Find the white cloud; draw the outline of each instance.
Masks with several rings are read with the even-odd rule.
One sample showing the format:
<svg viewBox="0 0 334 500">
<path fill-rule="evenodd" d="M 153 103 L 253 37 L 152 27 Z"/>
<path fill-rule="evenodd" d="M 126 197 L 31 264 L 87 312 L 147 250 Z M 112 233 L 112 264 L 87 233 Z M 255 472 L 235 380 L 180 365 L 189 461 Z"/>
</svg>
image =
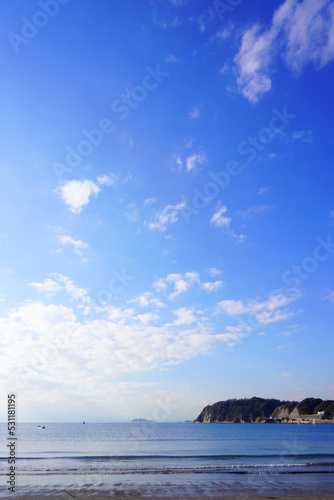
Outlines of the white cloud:
<svg viewBox="0 0 334 500">
<path fill-rule="evenodd" d="M 216 335 L 220 341 L 227 343 L 230 347 L 234 346 L 236 342 L 246 337 L 250 330 L 251 329 L 242 324 L 235 326 L 226 326 L 225 331 L 225 333 Z"/>
<path fill-rule="evenodd" d="M 216 227 L 223 228 L 229 230 L 232 219 L 228 217 L 226 217 L 222 214 L 225 214 L 227 210 L 227 206 L 221 206 L 220 202 L 219 204 L 218 202 L 215 212 L 210 220 L 210 223 L 214 225 Z"/>
<path fill-rule="evenodd" d="M 66 276 L 58 273 L 52 273 L 51 275 L 54 279 L 49 278 L 45 279 L 41 282 L 32 282 L 28 285 L 32 287 L 38 292 L 46 295 L 46 297 L 50 297 L 61 291 L 61 290 L 65 290 L 69 295 L 71 299 L 81 301 L 87 304 L 90 300 L 88 294 L 88 290 L 79 287 L 75 284 L 73 280 Z"/>
<path fill-rule="evenodd" d="M 181 156 L 179 155 L 173 154 L 172 157 L 173 165 L 171 169 L 172 172 L 179 172 L 182 170 L 183 166 L 183 161 Z"/>
<path fill-rule="evenodd" d="M 198 166 L 206 164 L 208 160 L 206 154 L 202 152 L 198 152 L 193 154 L 187 158 L 186 163 L 186 169 L 188 172 L 195 171 L 197 170 Z"/>
<path fill-rule="evenodd" d="M 163 209 L 155 214 L 154 220 L 146 225 L 153 231 L 157 230 L 160 231 L 164 231 L 167 229 L 167 225 L 175 223 L 178 219 L 178 215 L 179 211 L 185 207 L 185 201 L 175 205 L 168 205 Z"/>
<path fill-rule="evenodd" d="M 241 300 L 224 300 L 220 302 L 219 301 L 218 307 L 220 312 L 223 312 L 227 314 L 232 316 L 242 314 L 247 312 L 248 310 L 247 309 L 244 305 Z"/>
<path fill-rule="evenodd" d="M 146 292 L 144 293 L 139 295 L 133 299 L 132 299 L 127 302 L 136 304 L 141 307 L 146 307 L 151 306 L 159 308 L 164 307 L 165 305 L 159 298 L 152 296 L 154 295 L 150 292 Z"/>
<path fill-rule="evenodd" d="M 222 205 L 220 201 L 219 201 L 216 206 L 215 212 L 214 213 L 210 220 L 210 224 L 211 224 L 215 227 L 220 228 L 226 233 L 230 234 L 234 240 L 236 244 L 243 243 L 247 238 L 247 236 L 243 234 L 237 234 L 232 228 L 231 230 L 231 225 L 232 219 L 223 215 L 227 212 L 227 207 Z"/>
<path fill-rule="evenodd" d="M 212 292 L 216 292 L 223 284 L 223 282 L 221 281 L 216 281 L 214 282 L 209 282 L 201 283 L 201 288 L 205 291 L 209 293 Z"/>
<path fill-rule="evenodd" d="M 334 58 L 334 4 L 328 0 L 287 0 L 274 12 L 270 28 L 264 31 L 257 23 L 244 32 L 240 49 L 235 58 L 237 70 L 237 80 L 238 90 L 248 99 L 252 102 L 256 102 L 262 94 L 270 90 L 272 84 L 271 75 L 274 70 L 275 59 L 278 54 L 283 58 L 287 66 L 296 74 L 300 73 L 308 63 L 313 63 L 316 67 L 321 68 Z"/>
<path fill-rule="evenodd" d="M 29 283 L 29 286 L 33 287 L 38 293 L 42 293 L 46 295 L 47 298 L 53 296 L 63 288 L 60 284 L 55 281 L 51 279 L 44 279 L 43 281 L 39 283 L 37 282 L 33 282 Z"/>
<path fill-rule="evenodd" d="M 234 239 L 237 245 L 238 244 L 245 242 L 247 238 L 247 236 L 243 234 L 236 234 L 234 230 L 233 231 L 232 229 L 231 234 Z"/>
<path fill-rule="evenodd" d="M 54 276 L 58 281 L 58 282 L 62 283 L 64 288 L 73 300 L 80 300 L 85 303 L 89 303 L 90 301 L 88 294 L 88 290 L 83 288 L 78 287 L 74 282 L 73 280 L 66 276 L 58 273 L 53 273 L 52 276 Z"/>
<path fill-rule="evenodd" d="M 165 291 L 169 285 L 173 286 L 173 291 L 168 297 L 170 301 L 174 299 L 181 294 L 187 291 L 196 284 L 199 284 L 200 282 L 199 274 L 195 272 L 188 272 L 184 274 L 170 274 L 165 278 L 161 278 L 157 280 L 153 283 L 153 287 L 158 291 Z"/>
<path fill-rule="evenodd" d="M 177 318 L 174 322 L 175 325 L 189 325 L 194 323 L 198 320 L 194 313 L 194 309 L 192 308 L 191 308 L 182 307 L 178 309 L 173 311 Z"/>
<path fill-rule="evenodd" d="M 262 325 L 266 325 L 270 323 L 286 319 L 291 316 L 291 313 L 286 311 L 286 309 L 281 310 L 282 307 L 285 307 L 298 299 L 301 295 L 299 291 L 298 292 L 290 293 L 286 295 L 283 293 L 278 293 L 270 295 L 266 301 L 260 302 L 252 300 L 245 304 L 240 300 L 224 300 L 218 303 L 217 312 L 222 312 L 228 315 L 233 316 L 244 314 L 253 314 L 256 322 Z"/>
<path fill-rule="evenodd" d="M 71 237 L 71 236 L 63 234 L 58 236 L 58 241 L 63 245 L 68 245 L 73 246 L 75 253 L 80 256 L 83 257 L 83 250 L 90 248 L 88 244 L 82 240 L 76 240 Z"/>
<path fill-rule="evenodd" d="M 282 372 L 280 375 L 280 377 L 284 378 L 291 377 L 293 374 L 293 372 Z"/>
<path fill-rule="evenodd" d="M 111 186 L 115 184 L 117 177 L 115 174 L 110 174 L 108 175 L 104 175 L 97 178 L 97 181 L 100 185 Z"/>
<path fill-rule="evenodd" d="M 90 196 L 93 194 L 97 195 L 99 193 L 100 189 L 97 184 L 90 180 L 86 180 L 80 181 L 67 181 L 60 189 L 60 195 L 62 199 L 69 207 L 72 212 L 76 214 L 79 214 L 84 206 L 88 204 L 90 200 Z"/>
<path fill-rule="evenodd" d="M 143 203 L 145 206 L 153 204 L 156 202 L 156 198 L 154 197 L 149 198 L 145 199 Z"/>
<path fill-rule="evenodd" d="M 218 276 L 222 274 L 222 271 L 220 269 L 216 268 L 210 268 L 208 269 L 208 273 L 211 277 L 215 277 Z"/>
<path fill-rule="evenodd" d="M 146 313 L 142 314 L 139 314 L 137 317 L 143 325 L 144 324 L 148 324 L 149 322 L 156 321 L 160 319 L 160 316 L 156 314 L 152 313 Z"/>
<path fill-rule="evenodd" d="M 196 107 L 194 107 L 192 111 L 188 113 L 189 118 L 192 119 L 198 119 L 200 117 L 200 113 L 198 108 Z"/>
<path fill-rule="evenodd" d="M 107 394 L 109 390 L 102 391 L 103 384 L 109 384 L 111 376 L 119 374 L 141 372 L 177 364 L 209 351 L 216 342 L 224 340 L 212 333 L 212 327 L 208 325 L 202 314 L 199 322 L 193 308 L 180 308 L 170 312 L 170 322 L 162 322 L 158 314 L 150 312 L 136 315 L 136 310 L 109 305 L 104 307 L 94 307 L 94 315 L 81 321 L 72 308 L 61 305 L 30 301 L 16 307 L 5 316 L 0 318 L 0 329 L 2 333 L 0 341 L 0 378 L 11 372 L 12 382 L 16 384 L 20 382 L 26 387 L 43 393 L 43 402 L 49 396 L 56 406 L 60 397 L 71 399 L 73 391 L 86 399 L 88 394 L 103 393 Z M 89 296 L 69 279 L 59 274 L 58 279 L 77 297 L 92 302 Z M 56 292 L 57 284 L 43 280 L 44 292 Z M 62 396 L 52 397 L 49 391 L 57 388 Z M 190 280 L 196 278 L 189 273 L 186 279 Z"/>
</svg>

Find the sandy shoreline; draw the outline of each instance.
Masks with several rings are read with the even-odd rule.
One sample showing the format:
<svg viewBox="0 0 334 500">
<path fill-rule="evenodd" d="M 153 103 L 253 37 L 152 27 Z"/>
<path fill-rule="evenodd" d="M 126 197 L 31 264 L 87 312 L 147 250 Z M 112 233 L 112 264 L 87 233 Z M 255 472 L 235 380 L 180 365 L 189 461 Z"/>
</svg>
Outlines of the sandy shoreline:
<svg viewBox="0 0 334 500">
<path fill-rule="evenodd" d="M 105 500 L 113 498 L 118 498 L 136 500 L 140 500 L 144 498 L 150 498 L 150 500 L 171 500 L 172 498 L 176 500 L 220 500 L 223 498 L 226 500 L 305 500 L 334 500 L 334 494 L 325 494 L 321 493 L 314 495 L 282 495 L 248 496 L 248 494 L 244 492 L 231 496 L 179 496 L 168 497 L 158 496 L 138 496 L 123 494 L 113 494 L 109 492 L 103 492 L 71 491 L 64 490 L 57 493 L 50 491 L 31 493 L 31 496 L 17 496 L 15 493 L 10 496 L 2 497 L 4 500 L 16 498 L 23 498 L 26 500 L 69 500 L 73 498 L 79 500 L 93 499 L 96 500 Z"/>
<path fill-rule="evenodd" d="M 304 493 L 294 487 L 290 488 L 286 488 L 275 485 L 272 490 L 259 491 L 262 489 L 235 487 L 231 488 L 218 486 L 214 493 L 206 490 L 205 486 L 202 488 L 195 488 L 191 485 L 173 489 L 166 488 L 162 485 L 157 488 L 139 488 L 135 485 L 131 488 L 126 488 L 114 486 L 109 488 L 104 485 L 98 489 L 92 485 L 88 485 L 85 487 L 79 487 L 67 488 L 27 487 L 17 489 L 15 493 L 2 491 L 0 494 L 0 500 L 7 500 L 16 498 L 28 500 L 68 500 L 72 499 L 83 500 L 89 499 L 96 500 L 104 500 L 112 498 L 117 498 L 137 500 L 144 499 L 170 500 L 174 499 L 195 500 L 221 499 L 230 500 L 334 500 L 334 492 L 326 489 L 326 485 L 322 490 L 319 486 L 316 490 L 312 489 L 307 493 Z"/>
</svg>

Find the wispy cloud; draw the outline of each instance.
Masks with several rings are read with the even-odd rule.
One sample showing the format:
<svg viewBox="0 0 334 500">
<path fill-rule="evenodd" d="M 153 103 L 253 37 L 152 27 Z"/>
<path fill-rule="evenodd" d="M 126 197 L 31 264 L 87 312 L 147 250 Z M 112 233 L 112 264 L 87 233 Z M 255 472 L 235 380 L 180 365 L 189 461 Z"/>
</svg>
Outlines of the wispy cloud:
<svg viewBox="0 0 334 500">
<path fill-rule="evenodd" d="M 128 206 L 128 208 L 125 213 L 125 215 L 129 221 L 134 222 L 135 222 L 139 221 L 141 217 L 140 214 L 140 209 L 137 207 L 136 207 L 135 203 L 130 203 Z"/>
<path fill-rule="evenodd" d="M 301 2 L 297 0 L 287 0 L 274 12 L 270 28 L 266 30 L 261 28 L 260 24 L 255 24 L 244 32 L 240 49 L 235 58 L 235 62 L 237 70 L 237 83 L 238 89 L 250 102 L 256 102 L 262 94 L 270 90 L 272 84 L 271 77 L 274 70 L 275 59 L 278 54 L 283 58 L 287 66 L 296 74 L 301 73 L 307 64 L 311 63 L 318 68 L 323 67 L 334 58 L 334 4 L 328 0 L 305 0 Z"/>
<path fill-rule="evenodd" d="M 165 63 L 169 63 L 174 64 L 180 61 L 179 60 L 174 54 L 169 54 L 169 55 L 165 57 Z"/>
<path fill-rule="evenodd" d="M 288 144 L 295 143 L 293 142 L 300 141 L 305 143 L 312 144 L 314 141 L 314 135 L 312 131 L 310 130 L 306 131 L 302 130 L 298 130 L 300 131 L 295 131 L 291 133 L 286 132 L 282 132 L 280 133 L 281 137 L 280 139 L 283 143 Z"/>
<path fill-rule="evenodd" d="M 76 240 L 71 237 L 71 236 L 64 234 L 58 236 L 58 241 L 63 245 L 68 245 L 73 246 L 75 253 L 80 256 L 83 257 L 83 250 L 88 249 L 89 245 L 85 242 L 82 240 Z"/>
<path fill-rule="evenodd" d="M 211 277 L 215 277 L 218 276 L 222 274 L 222 271 L 220 269 L 216 268 L 212 267 L 214 268 L 210 268 L 208 269 L 208 273 Z"/>
<path fill-rule="evenodd" d="M 130 300 L 127 302 L 137 304 L 137 306 L 143 307 L 147 307 L 151 306 L 157 308 L 165 307 L 165 304 L 159 299 L 161 298 L 154 297 L 152 293 L 150 292 L 146 292 L 142 294 L 141 294 Z"/>
<path fill-rule="evenodd" d="M 228 28 L 225 28 L 217 31 L 215 35 L 210 39 L 211 42 L 216 41 L 221 42 L 226 40 L 232 35 L 234 28 L 235 27 L 231 24 Z"/>
<path fill-rule="evenodd" d="M 186 170 L 189 172 L 196 171 L 199 166 L 207 164 L 208 160 L 206 154 L 202 152 L 197 152 L 188 157 L 186 161 Z"/>
<path fill-rule="evenodd" d="M 184 274 L 170 274 L 165 278 L 161 278 L 157 280 L 153 283 L 153 287 L 158 291 L 165 291 L 169 286 L 173 286 L 173 292 L 169 294 L 168 299 L 172 300 L 179 296 L 187 291 L 197 283 L 198 285 L 200 282 L 200 278 L 198 273 L 191 271 Z"/>
<path fill-rule="evenodd" d="M 261 187 L 259 190 L 259 194 L 262 195 L 263 195 L 271 188 L 269 187 Z"/>
<path fill-rule="evenodd" d="M 157 231 L 163 231 L 167 230 L 167 226 L 174 223 L 178 221 L 179 211 L 185 207 L 185 201 L 175 205 L 168 205 L 164 208 L 156 213 L 154 217 L 152 222 L 147 223 L 147 227 L 153 231 L 159 230 Z"/>
<path fill-rule="evenodd" d="M 232 219 L 224 215 L 227 211 L 227 207 L 218 203 L 215 211 L 213 215 L 210 220 L 210 224 L 211 224 L 216 227 L 221 228 L 228 230 L 229 230 Z"/>
<path fill-rule="evenodd" d="M 216 292 L 220 288 L 225 284 L 221 281 L 207 282 L 201 282 L 199 273 L 193 271 L 182 274 L 178 273 L 173 273 L 168 275 L 164 278 L 160 278 L 153 283 L 153 288 L 158 292 L 166 292 L 172 285 L 173 289 L 171 293 L 169 291 L 168 299 L 171 300 L 186 292 L 194 286 L 198 285 L 200 289 L 208 293 Z"/>
<path fill-rule="evenodd" d="M 214 213 L 210 220 L 210 224 L 217 228 L 222 229 L 226 233 L 231 235 L 237 245 L 238 244 L 243 243 L 247 238 L 247 236 L 243 234 L 237 234 L 232 228 L 231 230 L 231 225 L 232 219 L 224 215 L 227 211 L 227 207 L 221 204 L 220 200 L 216 206 L 216 208 Z"/>
<path fill-rule="evenodd" d="M 218 303 L 217 308 L 217 313 L 224 313 L 231 316 L 235 316 L 245 314 L 253 314 L 256 321 L 262 325 L 266 325 L 273 322 L 284 320 L 291 316 L 291 313 L 284 308 L 301 297 L 301 293 L 296 291 L 296 292 L 287 294 L 281 293 L 271 294 L 266 301 L 260 302 L 255 300 L 249 301 L 246 305 L 240 300 L 224 300 Z"/>
<path fill-rule="evenodd" d="M 117 177 L 117 175 L 115 174 L 110 174 L 108 175 L 106 174 L 97 178 L 97 182 L 101 185 L 107 186 L 111 186 L 115 184 Z"/>
<path fill-rule="evenodd" d="M 334 290 L 332 290 L 328 289 L 326 294 L 323 298 L 323 300 L 328 300 L 333 303 L 334 303 Z"/>
<path fill-rule="evenodd" d="M 182 7 L 186 6 L 189 2 L 191 0 L 167 0 L 175 7 Z"/>
<path fill-rule="evenodd" d="M 200 112 L 198 108 L 196 107 L 194 107 L 193 110 L 188 113 L 189 118 L 194 120 L 199 119 L 200 115 Z"/>
<path fill-rule="evenodd" d="M 181 22 L 179 17 L 177 15 L 172 17 L 167 18 L 169 19 L 157 17 L 155 14 L 153 18 L 153 23 L 161 29 L 163 30 L 167 30 L 171 28 L 175 28 L 179 26 Z"/>
<path fill-rule="evenodd" d="M 144 205 L 145 206 L 153 204 L 157 201 L 155 197 L 153 197 L 145 199 L 143 203 Z"/>
<path fill-rule="evenodd" d="M 247 208 L 249 209 L 241 210 L 237 211 L 236 214 L 237 215 L 245 219 L 248 218 L 252 218 L 255 216 L 260 216 L 272 209 L 275 208 L 274 205 L 262 205 L 258 206 L 255 206 Z"/>
<path fill-rule="evenodd" d="M 48 298 L 54 295 L 63 290 L 67 292 L 72 300 L 80 301 L 87 304 L 89 302 L 88 295 L 88 290 L 79 287 L 67 276 L 57 273 L 51 273 L 52 278 L 47 278 L 40 282 L 32 282 L 27 284 L 32 287 L 39 293 L 43 294 Z"/>
<path fill-rule="evenodd" d="M 288 343 L 281 345 L 277 346 L 277 349 L 280 350 L 290 346 L 291 344 L 292 343 Z"/>
<path fill-rule="evenodd" d="M 215 292 L 224 285 L 222 281 L 216 281 L 214 282 L 205 282 L 201 283 L 201 288 L 205 291 L 209 293 L 211 292 Z"/>
</svg>

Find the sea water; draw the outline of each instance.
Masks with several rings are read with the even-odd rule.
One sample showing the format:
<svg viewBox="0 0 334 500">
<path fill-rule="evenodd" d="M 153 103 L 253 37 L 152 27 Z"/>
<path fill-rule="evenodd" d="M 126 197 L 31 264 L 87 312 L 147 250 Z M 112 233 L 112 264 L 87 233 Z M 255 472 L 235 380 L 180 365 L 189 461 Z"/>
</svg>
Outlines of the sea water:
<svg viewBox="0 0 334 500">
<path fill-rule="evenodd" d="M 257 484 L 262 490 L 265 484 L 268 490 L 278 484 L 283 488 L 296 487 L 308 492 L 318 490 L 325 486 L 326 492 L 334 482 L 334 424 L 207 424 L 142 422 L 118 424 L 98 423 L 45 423 L 45 429 L 39 429 L 37 423 L 19 423 L 17 427 L 16 461 L 17 487 L 51 485 L 58 488 L 81 487 L 86 486 L 109 489 L 115 485 L 130 485 L 139 491 L 141 486 L 156 485 L 165 485 L 164 492 L 171 491 L 173 486 L 178 487 L 203 484 L 234 488 L 238 485 L 246 489 Z M 2 497 L 6 492 L 6 476 L 9 472 L 6 424 L 0 424 L 0 482 Z M 204 491 L 213 494 L 218 491 L 213 488 Z"/>
</svg>

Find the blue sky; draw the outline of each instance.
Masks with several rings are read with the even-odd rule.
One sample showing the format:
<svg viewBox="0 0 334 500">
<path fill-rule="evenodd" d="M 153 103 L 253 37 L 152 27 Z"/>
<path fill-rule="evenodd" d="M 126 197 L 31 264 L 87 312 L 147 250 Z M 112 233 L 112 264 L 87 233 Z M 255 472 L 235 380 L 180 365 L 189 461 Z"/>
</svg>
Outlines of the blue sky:
<svg viewBox="0 0 334 500">
<path fill-rule="evenodd" d="M 193 0 L 112 1 L 47 0 L 21 2 L 14 0 L 0 4 L 2 22 L 0 51 L 3 73 L 1 81 L 0 224 L 0 365 L 2 393 L 17 392 L 21 421 L 125 421 L 139 416 L 166 422 L 196 417 L 204 405 L 229 398 L 258 396 L 297 400 L 310 396 L 332 399 L 334 205 L 333 201 L 332 136 L 334 112 L 332 93 L 334 46 L 334 2 L 323 0 L 247 1 L 205 2 Z"/>
</svg>

